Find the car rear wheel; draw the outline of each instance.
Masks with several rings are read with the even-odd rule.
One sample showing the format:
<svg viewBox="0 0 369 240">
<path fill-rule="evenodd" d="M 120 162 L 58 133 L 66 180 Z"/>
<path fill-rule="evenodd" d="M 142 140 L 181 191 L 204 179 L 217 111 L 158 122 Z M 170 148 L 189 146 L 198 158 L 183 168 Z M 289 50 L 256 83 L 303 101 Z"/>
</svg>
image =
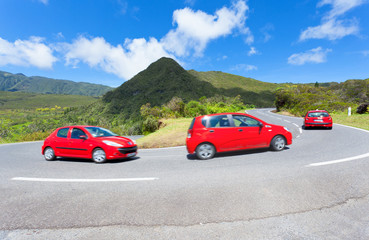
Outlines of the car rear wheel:
<svg viewBox="0 0 369 240">
<path fill-rule="evenodd" d="M 47 147 L 44 151 L 44 156 L 45 160 L 50 161 L 55 160 L 56 158 L 54 151 L 51 147 Z"/>
<path fill-rule="evenodd" d="M 92 158 L 95 163 L 102 163 L 106 162 L 106 155 L 104 150 L 100 148 L 96 148 L 96 150 L 95 148 L 92 154 Z"/>
<path fill-rule="evenodd" d="M 284 137 L 279 135 L 277 136 L 276 136 L 272 139 L 271 144 L 271 146 L 270 144 L 272 150 L 276 151 L 280 151 L 284 149 L 286 145 L 286 141 Z"/>
<path fill-rule="evenodd" d="M 206 160 L 214 157 L 216 150 L 215 152 L 215 148 L 212 144 L 208 143 L 203 143 L 198 146 L 197 145 L 196 151 L 196 155 L 199 159 L 204 160 Z"/>
</svg>

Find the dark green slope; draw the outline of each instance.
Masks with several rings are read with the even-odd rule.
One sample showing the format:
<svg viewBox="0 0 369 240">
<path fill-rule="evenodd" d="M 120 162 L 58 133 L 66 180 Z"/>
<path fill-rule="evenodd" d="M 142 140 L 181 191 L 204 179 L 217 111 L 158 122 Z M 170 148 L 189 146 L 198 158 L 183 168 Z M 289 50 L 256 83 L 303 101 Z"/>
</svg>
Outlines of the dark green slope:
<svg viewBox="0 0 369 240">
<path fill-rule="evenodd" d="M 187 102 L 194 99 L 198 100 L 202 96 L 210 97 L 218 93 L 218 90 L 209 83 L 201 81 L 186 71 L 175 61 L 169 58 L 162 58 L 153 63 L 145 70 L 141 72 L 128 81 L 124 83 L 119 87 L 111 91 L 104 95 L 103 100 L 104 102 L 109 103 L 108 112 L 111 113 L 117 113 L 136 114 L 142 105 L 149 103 L 153 106 L 159 106 L 170 101 L 175 96 L 182 98 L 183 100 Z"/>
<path fill-rule="evenodd" d="M 53 94 L 85 95 L 86 96 L 100 96 L 113 88 L 107 86 L 96 84 L 69 81 L 67 80 L 58 80 L 49 78 L 34 76 L 36 77 L 28 77 L 22 74 L 13 74 L 5 72 L 0 71 L 0 91 L 6 91 L 17 92 L 17 91 L 34 93 Z"/>
</svg>

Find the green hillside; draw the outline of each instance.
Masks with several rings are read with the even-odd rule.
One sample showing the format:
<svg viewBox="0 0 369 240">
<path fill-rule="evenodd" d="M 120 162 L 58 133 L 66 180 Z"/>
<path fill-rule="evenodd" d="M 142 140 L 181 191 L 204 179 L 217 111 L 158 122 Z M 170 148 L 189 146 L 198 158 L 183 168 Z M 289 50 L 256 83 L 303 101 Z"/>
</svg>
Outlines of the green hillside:
<svg viewBox="0 0 369 240">
<path fill-rule="evenodd" d="M 96 96 L 100 96 L 104 94 L 113 88 L 107 86 L 82 82 L 76 82 L 65 80 L 59 80 L 43 77 L 33 76 L 35 77 L 28 77 L 22 74 L 13 74 L 6 72 L 0 71 L 0 91 L 7 91 L 16 92 L 18 91 L 35 93 L 52 94 L 64 94 L 75 95 Z"/>
<path fill-rule="evenodd" d="M 253 79 L 231 74 L 218 71 L 198 72 L 194 70 L 189 70 L 188 72 L 200 80 L 205 81 L 211 83 L 214 87 L 219 88 L 229 89 L 236 88 L 240 88 L 246 91 L 250 91 L 254 92 L 259 93 L 266 91 L 272 92 L 276 90 L 279 84 L 263 82 Z"/>
<path fill-rule="evenodd" d="M 87 105 L 97 101 L 97 99 L 89 96 L 71 95 L 44 94 L 29 93 L 19 92 L 12 92 L 0 91 L 0 109 L 25 109 L 48 108 L 52 108 L 56 106 L 62 107 L 71 107 Z"/>
<path fill-rule="evenodd" d="M 252 104 L 261 107 L 268 107 L 273 106 L 275 84 L 263 84 L 266 86 L 257 88 L 256 83 L 263 83 L 256 80 L 244 78 L 229 74 L 215 74 L 198 73 L 194 71 L 185 71 L 175 60 L 168 58 L 162 58 L 151 64 L 148 68 L 120 86 L 104 95 L 103 102 L 107 104 L 107 112 L 113 114 L 119 113 L 128 116 L 137 115 L 141 106 L 149 102 L 153 106 L 160 106 L 168 102 L 175 96 L 180 98 L 187 102 L 193 100 L 197 100 L 203 96 L 210 97 L 217 95 L 232 97 L 239 95 L 245 104 Z M 224 81 L 228 76 L 231 84 L 227 85 L 216 84 L 214 79 L 220 78 L 219 82 Z M 243 84 L 243 87 L 238 86 L 239 82 Z"/>
</svg>

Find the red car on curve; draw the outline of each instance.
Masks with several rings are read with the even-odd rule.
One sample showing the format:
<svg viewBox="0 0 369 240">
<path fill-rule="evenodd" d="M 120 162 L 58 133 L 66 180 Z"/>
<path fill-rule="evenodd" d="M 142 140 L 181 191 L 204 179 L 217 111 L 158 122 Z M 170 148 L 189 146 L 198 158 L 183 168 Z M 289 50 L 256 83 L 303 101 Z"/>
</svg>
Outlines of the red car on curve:
<svg viewBox="0 0 369 240">
<path fill-rule="evenodd" d="M 326 110 L 313 110 L 307 112 L 304 118 L 304 123 L 305 129 L 311 127 L 325 127 L 329 129 L 332 129 L 333 125 L 333 121 L 332 118 Z"/>
<path fill-rule="evenodd" d="M 286 145 L 292 144 L 292 134 L 288 130 L 288 129 L 282 126 L 270 124 L 263 121 L 250 115 L 241 113 L 221 113 L 219 114 L 214 114 L 201 116 L 194 118 L 190 126 L 186 140 L 187 151 L 191 154 L 196 153 L 196 156 L 200 159 L 210 159 L 218 152 L 234 151 L 239 150 L 259 148 L 266 148 L 270 147 L 272 150 L 279 151 L 283 150 Z"/>
<path fill-rule="evenodd" d="M 136 156 L 137 152 L 137 146 L 135 142 L 128 138 L 119 136 L 109 130 L 100 127 L 92 126 L 67 126 L 56 129 L 50 136 L 46 138 L 42 147 L 42 153 L 46 160 L 50 161 L 55 159 L 57 157 L 82 158 L 92 159 L 95 163 L 101 163 L 106 162 L 106 160 L 118 159 L 132 157 Z"/>
</svg>

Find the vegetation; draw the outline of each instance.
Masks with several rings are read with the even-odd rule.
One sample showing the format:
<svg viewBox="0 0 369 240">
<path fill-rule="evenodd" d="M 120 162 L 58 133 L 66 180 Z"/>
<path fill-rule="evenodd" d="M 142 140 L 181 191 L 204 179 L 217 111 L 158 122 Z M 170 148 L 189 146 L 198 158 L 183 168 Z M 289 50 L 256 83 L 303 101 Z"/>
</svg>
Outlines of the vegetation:
<svg viewBox="0 0 369 240">
<path fill-rule="evenodd" d="M 308 110 L 317 109 L 324 109 L 331 112 L 342 112 L 350 106 L 355 110 L 360 103 L 367 102 L 369 101 L 369 79 L 365 80 L 351 80 L 338 84 L 325 87 L 306 85 L 292 85 L 286 86 L 277 90 L 275 104 L 278 111 L 288 111 L 297 116 L 303 116 Z"/>
<path fill-rule="evenodd" d="M 104 85 L 81 82 L 78 83 L 76 82 L 65 80 L 58 80 L 49 78 L 34 76 L 36 77 L 28 77 L 22 74 L 13 74 L 6 72 L 0 71 L 0 91 L 4 91 L 17 92 L 19 91 L 24 92 L 39 93 L 48 94 L 66 94 L 73 95 L 96 96 L 101 96 L 112 88 Z"/>
</svg>

